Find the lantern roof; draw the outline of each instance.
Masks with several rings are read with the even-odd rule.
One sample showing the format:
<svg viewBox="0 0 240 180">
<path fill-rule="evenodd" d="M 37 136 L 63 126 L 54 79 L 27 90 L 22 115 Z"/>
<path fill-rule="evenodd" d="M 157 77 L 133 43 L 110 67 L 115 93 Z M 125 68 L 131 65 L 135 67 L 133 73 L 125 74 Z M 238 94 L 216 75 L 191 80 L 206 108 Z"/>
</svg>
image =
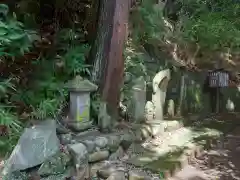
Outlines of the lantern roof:
<svg viewBox="0 0 240 180">
<path fill-rule="evenodd" d="M 66 84 L 66 88 L 70 89 L 69 90 L 69 91 L 82 92 L 89 92 L 96 91 L 98 87 L 98 86 L 94 84 L 88 80 L 87 79 L 83 79 L 80 75 L 76 76 L 73 80 L 71 80 Z"/>
</svg>

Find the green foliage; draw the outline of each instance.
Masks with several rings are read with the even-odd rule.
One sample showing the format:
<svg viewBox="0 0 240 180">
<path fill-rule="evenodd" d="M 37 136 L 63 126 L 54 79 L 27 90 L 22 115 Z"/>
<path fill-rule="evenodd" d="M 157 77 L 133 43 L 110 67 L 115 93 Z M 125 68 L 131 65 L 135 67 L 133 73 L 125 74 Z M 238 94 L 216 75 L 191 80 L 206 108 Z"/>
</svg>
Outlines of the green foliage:
<svg viewBox="0 0 240 180">
<path fill-rule="evenodd" d="M 16 142 L 17 142 L 17 138 L 20 133 L 22 129 L 21 123 L 19 121 L 16 115 L 15 115 L 10 111 L 12 107 L 7 105 L 0 104 L 0 125 L 6 126 L 8 131 L 7 134 L 9 135 L 0 137 L 0 150 L 1 148 L 0 154 L 1 156 L 1 153 L 7 152 L 12 149 Z M 11 79 L 7 79 L 9 80 L 0 81 L 0 99 L 4 98 L 9 89 L 14 91 L 15 89 L 14 85 L 11 83 Z"/>
<path fill-rule="evenodd" d="M 5 18 L 1 20 L 0 21 L 0 57 L 3 56 L 16 56 L 22 54 L 23 56 L 24 52 L 29 51 L 30 45 L 31 47 L 31 42 L 33 41 L 31 33 L 24 29 L 24 25 L 16 19 L 15 13 L 13 17 L 6 16 L 6 20 Z M 4 15 L 5 14 L 9 11 L 4 11 Z M 0 8 L 0 12 L 1 10 L 3 8 Z"/>
<path fill-rule="evenodd" d="M 25 89 L 23 89 L 14 94 L 12 98 L 16 101 L 24 102 L 26 105 L 31 107 L 32 111 L 33 112 L 29 115 L 33 118 L 42 120 L 52 116 L 52 118 L 56 117 L 58 112 L 64 105 L 68 95 L 67 91 L 64 87 L 64 83 L 75 76 L 79 74 L 83 76 L 89 75 L 89 70 L 90 66 L 86 64 L 85 60 L 89 49 L 89 45 L 76 45 L 75 37 L 77 33 L 71 29 L 63 29 L 57 36 L 57 46 L 60 50 L 61 54 L 60 54 L 53 58 L 49 59 L 42 58 L 38 60 L 33 62 L 33 67 L 35 70 L 31 77 L 31 84 Z"/>
<path fill-rule="evenodd" d="M 140 6 L 136 8 L 131 17 L 131 21 L 133 25 L 133 40 L 137 40 L 139 45 L 147 43 L 158 45 L 160 43 L 165 43 L 161 40 L 164 38 L 169 38 L 173 39 L 180 44 L 198 44 L 201 49 L 210 51 L 215 50 L 221 50 L 225 48 L 230 48 L 235 50 L 239 50 L 240 40 L 240 5 L 238 1 L 214 0 L 204 1 L 206 0 L 178 0 L 169 7 L 163 8 L 160 2 L 158 5 L 155 1 L 149 1 L 143 0 Z M 167 20 L 174 27 L 173 31 L 168 29 L 164 20 Z M 171 16 L 175 14 L 175 21 L 172 21 Z M 162 14 L 167 10 L 167 14 Z"/>
<path fill-rule="evenodd" d="M 240 14 L 240 6 L 239 2 L 235 1 L 227 1 L 223 0 L 219 1 L 215 0 L 206 1 L 194 0 L 179 0 L 180 4 L 181 3 L 180 20 L 178 23 L 179 28 L 175 36 L 184 41 L 198 43 L 202 48 L 209 49 L 213 50 L 222 49 L 226 47 L 231 48 L 235 48 L 239 47 L 240 43 L 240 22 L 239 18 Z"/>
<path fill-rule="evenodd" d="M 128 47 L 125 52 L 125 67 L 124 72 L 129 73 L 130 76 L 145 76 L 147 75 L 146 68 L 144 65 L 144 58 L 143 53 L 135 49 L 135 50 L 131 51 Z"/>
<path fill-rule="evenodd" d="M 76 32 L 71 29 L 65 29 L 58 34 L 56 43 L 57 51 L 60 53 L 54 58 L 46 58 L 41 56 L 30 64 L 32 70 L 28 77 L 28 82 L 27 87 L 22 87 L 17 84 L 20 81 L 12 81 L 12 78 L 0 80 L 0 98 L 4 104 L 0 106 L 0 124 L 5 125 L 10 129 L 8 137 L 0 137 L 0 144 L 1 152 L 6 151 L 11 151 L 16 143 L 18 138 L 22 131 L 22 126 L 18 119 L 23 118 L 28 118 L 42 120 L 49 118 L 54 118 L 59 114 L 59 110 L 65 106 L 68 93 L 63 87 L 65 82 L 78 74 L 86 76 L 90 74 L 89 66 L 84 62 L 89 49 L 89 45 L 81 45 L 77 42 L 79 37 L 81 38 L 81 32 Z M 24 53 L 30 47 L 33 40 L 31 32 L 26 30 L 24 26 L 14 18 L 7 17 L 4 21 L 0 21 L 0 57 L 9 56 L 13 57 L 13 60 L 19 55 Z M 17 114 L 19 108 L 27 108 L 23 113 L 27 116 L 22 116 L 22 114 Z M 15 107 L 15 103 L 23 105 L 23 107 Z M 22 79 L 15 74 L 11 75 L 17 79 Z M 4 61 L 4 63 L 8 63 L 8 61 Z"/>
<path fill-rule="evenodd" d="M 10 131 L 15 132 L 19 132 L 19 129 L 21 129 L 20 123 L 17 118 L 17 117 L 12 114 L 11 113 L 7 108 L 2 105 L 0 105 L 0 124 L 3 125 L 8 126 L 6 127 L 10 128 Z"/>
<path fill-rule="evenodd" d="M 5 79 L 7 80 L 0 81 L 0 98 L 1 98 L 6 94 L 9 89 L 11 89 L 15 91 L 16 91 L 15 86 L 14 88 L 14 84 L 11 83 L 11 80 L 13 79 Z"/>
<path fill-rule="evenodd" d="M 73 47 L 75 47 L 79 40 L 83 39 L 84 37 L 84 35 L 81 29 L 76 29 L 66 28 L 61 30 L 57 33 L 57 35 L 56 40 L 58 45 L 58 49 L 62 50 L 66 50 L 66 48 Z"/>
<path fill-rule="evenodd" d="M 53 99 L 46 99 L 41 102 L 40 103 L 37 107 L 33 109 L 33 111 L 31 115 L 32 117 L 38 119 L 43 120 L 49 117 L 54 117 L 54 119 L 57 115 L 59 107 L 60 109 L 60 104 L 64 102 L 59 99 L 56 98 L 56 97 Z"/>
<path fill-rule="evenodd" d="M 79 74 L 82 75 L 90 75 L 90 71 L 89 69 L 91 66 L 85 64 L 86 52 L 88 52 L 89 48 L 89 46 L 85 45 L 81 46 L 78 46 L 69 48 L 67 53 L 62 57 L 64 61 L 65 65 L 65 69 L 68 76 L 71 75 L 75 76 Z"/>
<path fill-rule="evenodd" d="M 160 41 L 163 37 L 163 36 L 166 31 L 164 24 L 162 20 L 163 17 L 162 8 L 160 5 L 156 5 L 154 0 L 143 0 L 140 6 L 137 7 L 137 11 L 136 9 L 131 16 L 131 20 L 133 28 L 132 37 L 133 35 L 133 40 L 143 44 L 147 42 L 156 40 L 157 39 Z"/>
<path fill-rule="evenodd" d="M 16 7 L 15 5 L 15 12 L 17 15 L 18 20 L 22 22 L 25 26 L 25 27 L 29 28 L 33 28 L 37 27 L 37 19 L 39 19 L 39 15 L 41 10 L 40 9 L 40 1 L 32 0 L 20 0 L 17 3 Z"/>
</svg>

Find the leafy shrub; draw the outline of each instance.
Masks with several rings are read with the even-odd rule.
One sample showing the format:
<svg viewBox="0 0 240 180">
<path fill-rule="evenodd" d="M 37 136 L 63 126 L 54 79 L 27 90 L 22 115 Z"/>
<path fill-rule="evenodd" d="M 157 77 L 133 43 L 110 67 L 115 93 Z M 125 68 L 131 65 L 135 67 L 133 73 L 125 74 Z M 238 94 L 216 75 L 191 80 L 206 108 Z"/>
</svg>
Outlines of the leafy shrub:
<svg viewBox="0 0 240 180">
<path fill-rule="evenodd" d="M 192 43 L 192 42 L 197 43 L 206 50 L 214 50 L 226 48 L 234 48 L 239 47 L 240 43 L 240 22 L 239 18 L 240 14 L 240 5 L 237 1 L 213 0 L 208 1 L 192 0 L 182 1 L 184 0 L 178 0 L 181 4 L 181 10 L 179 14 L 181 21 L 178 22 L 179 26 L 178 33 L 176 33 L 176 37 L 180 37 L 181 40 Z"/>
<path fill-rule="evenodd" d="M 3 136 L 0 137 L 0 150 L 1 148 L 0 154 L 1 156 L 1 153 L 11 151 L 14 146 L 22 129 L 22 128 L 21 124 L 16 115 L 15 115 L 10 111 L 11 109 L 11 105 L 10 107 L 6 105 L 0 104 L 0 124 L 3 128 L 5 126 L 7 129 L 7 134 Z M 11 79 L 7 79 L 9 80 L 1 81 L 0 82 L 0 99 L 4 98 L 9 89 L 14 90 L 16 90 L 11 82 Z"/>
<path fill-rule="evenodd" d="M 30 46 L 31 48 L 31 43 L 34 39 L 33 38 L 36 34 L 33 32 L 28 31 L 24 29 L 24 25 L 20 22 L 18 21 L 17 20 L 15 13 L 12 17 L 7 16 L 8 10 L 7 12 L 4 8 L 4 12 L 2 12 L 4 15 L 3 19 L 0 22 L 0 57 L 3 56 L 11 56 L 13 57 L 22 54 L 23 56 L 24 52 L 29 51 Z M 2 9 L 1 7 L 5 7 L 5 5 L 0 4 L 0 14 Z"/>
<path fill-rule="evenodd" d="M 89 46 L 85 45 L 81 46 L 78 46 L 70 48 L 67 53 L 63 56 L 63 58 L 65 66 L 66 73 L 69 75 L 71 75 L 75 76 L 79 74 L 82 75 L 90 75 L 90 70 L 88 69 L 92 66 L 86 64 L 85 60 L 86 56 L 86 52 L 89 50 Z"/>
</svg>

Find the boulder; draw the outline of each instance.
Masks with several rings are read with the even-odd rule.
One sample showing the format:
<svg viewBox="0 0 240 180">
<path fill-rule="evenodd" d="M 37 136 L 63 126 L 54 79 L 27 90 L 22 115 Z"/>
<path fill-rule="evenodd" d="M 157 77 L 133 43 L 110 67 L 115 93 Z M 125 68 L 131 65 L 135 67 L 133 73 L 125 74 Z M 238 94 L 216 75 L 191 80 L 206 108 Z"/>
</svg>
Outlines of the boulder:
<svg viewBox="0 0 240 180">
<path fill-rule="evenodd" d="M 119 146 L 121 141 L 119 137 L 120 136 L 114 135 L 109 137 L 108 138 L 108 145 L 107 145 L 109 149 L 110 152 L 114 152 L 117 151 L 117 150 Z"/>
<path fill-rule="evenodd" d="M 120 146 L 116 152 L 110 155 L 109 160 L 116 160 L 121 158 L 124 157 L 125 153 L 122 147 Z"/>
<path fill-rule="evenodd" d="M 77 164 L 80 165 L 88 163 L 88 153 L 87 149 L 85 145 L 81 143 L 76 143 L 78 144 L 74 144 L 68 145 L 68 147 L 69 151 L 73 157 L 73 159 L 76 166 Z"/>
<path fill-rule="evenodd" d="M 105 137 L 97 137 L 95 140 L 95 144 L 100 148 L 105 148 L 106 147 L 108 143 L 108 139 Z"/>
<path fill-rule="evenodd" d="M 109 156 L 109 151 L 105 150 L 101 151 L 98 151 L 93 153 L 89 155 L 89 157 L 88 161 L 91 163 L 101 161 L 107 159 Z"/>
<path fill-rule="evenodd" d="M 93 152 L 96 147 L 96 146 L 95 142 L 94 142 L 90 140 L 86 140 L 82 142 L 87 148 L 88 152 L 91 153 Z"/>
</svg>

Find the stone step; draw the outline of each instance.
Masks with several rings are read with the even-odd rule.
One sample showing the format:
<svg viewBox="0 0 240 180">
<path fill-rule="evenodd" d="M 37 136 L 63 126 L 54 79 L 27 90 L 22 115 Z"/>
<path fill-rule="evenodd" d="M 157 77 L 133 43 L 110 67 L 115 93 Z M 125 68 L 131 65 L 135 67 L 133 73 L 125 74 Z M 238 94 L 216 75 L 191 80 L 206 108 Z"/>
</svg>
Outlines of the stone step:
<svg viewBox="0 0 240 180">
<path fill-rule="evenodd" d="M 187 165 L 188 165 L 189 161 L 196 156 L 200 155 L 204 148 L 208 146 L 212 141 L 214 139 L 221 135 L 217 131 L 209 130 L 204 130 L 196 132 L 191 129 L 187 128 L 181 128 L 167 135 L 161 137 L 162 141 L 159 144 L 153 140 L 152 142 L 144 143 L 142 146 L 145 150 L 139 154 L 134 155 L 127 160 L 126 159 L 126 163 L 151 171 L 155 173 L 159 173 L 165 179 L 169 178 L 173 176 Z"/>
</svg>

